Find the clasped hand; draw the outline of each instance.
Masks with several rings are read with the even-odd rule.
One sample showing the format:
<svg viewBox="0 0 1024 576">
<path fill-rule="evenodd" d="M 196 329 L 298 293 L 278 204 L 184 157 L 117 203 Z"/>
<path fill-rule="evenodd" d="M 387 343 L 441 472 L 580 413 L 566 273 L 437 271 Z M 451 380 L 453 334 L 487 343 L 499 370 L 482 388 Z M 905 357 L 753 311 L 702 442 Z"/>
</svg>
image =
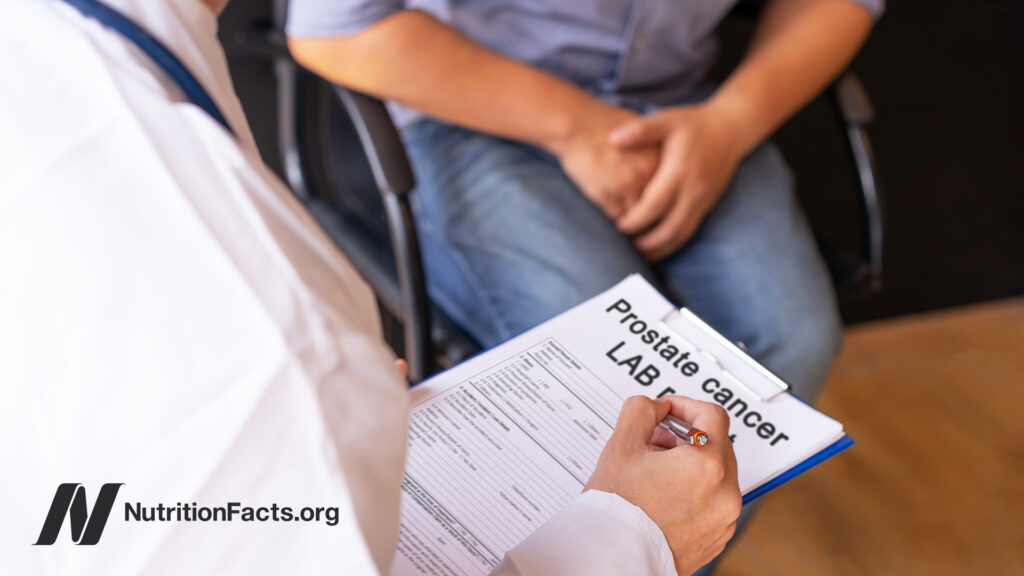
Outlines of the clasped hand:
<svg viewBox="0 0 1024 576">
<path fill-rule="evenodd" d="M 733 138 L 736 131 L 723 116 L 714 112 L 709 105 L 668 108 L 646 116 L 640 116 L 621 108 L 607 107 L 558 154 L 564 170 L 588 198 L 604 211 L 622 232 L 630 236 L 639 251 L 649 260 L 656 261 L 671 255 L 691 238 L 706 215 L 714 206 L 731 180 L 741 158 L 741 153 Z"/>
</svg>

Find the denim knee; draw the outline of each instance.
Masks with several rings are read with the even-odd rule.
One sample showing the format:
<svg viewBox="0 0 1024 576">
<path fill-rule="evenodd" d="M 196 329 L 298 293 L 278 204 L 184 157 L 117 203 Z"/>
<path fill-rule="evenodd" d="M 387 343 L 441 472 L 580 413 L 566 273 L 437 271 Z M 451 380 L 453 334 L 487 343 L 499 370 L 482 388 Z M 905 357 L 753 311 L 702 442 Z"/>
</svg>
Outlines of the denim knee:
<svg viewBox="0 0 1024 576">
<path fill-rule="evenodd" d="M 815 310 L 805 310 L 790 322 L 761 326 L 759 336 L 762 360 L 766 366 L 790 384 L 794 393 L 808 403 L 813 403 L 823 388 L 832 364 L 841 349 L 842 339 L 842 324 L 837 311 L 831 306 Z"/>
</svg>

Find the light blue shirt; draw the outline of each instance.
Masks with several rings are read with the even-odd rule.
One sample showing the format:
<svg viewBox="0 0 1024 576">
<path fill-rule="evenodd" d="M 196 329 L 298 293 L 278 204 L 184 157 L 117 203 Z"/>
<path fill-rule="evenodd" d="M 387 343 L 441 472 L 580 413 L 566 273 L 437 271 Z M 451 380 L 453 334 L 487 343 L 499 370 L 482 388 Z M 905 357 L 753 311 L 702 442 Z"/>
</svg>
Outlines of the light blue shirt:
<svg viewBox="0 0 1024 576">
<path fill-rule="evenodd" d="M 716 28 L 738 0 L 290 0 L 287 33 L 294 37 L 323 37 L 351 35 L 402 9 L 415 8 L 428 12 L 482 46 L 570 81 L 600 98 L 617 103 L 635 103 L 637 107 L 665 106 L 687 101 L 701 88 L 717 54 Z M 851 0 L 878 16 L 886 0 Z M 408 124 L 415 116 L 398 110 L 399 124 Z"/>
</svg>

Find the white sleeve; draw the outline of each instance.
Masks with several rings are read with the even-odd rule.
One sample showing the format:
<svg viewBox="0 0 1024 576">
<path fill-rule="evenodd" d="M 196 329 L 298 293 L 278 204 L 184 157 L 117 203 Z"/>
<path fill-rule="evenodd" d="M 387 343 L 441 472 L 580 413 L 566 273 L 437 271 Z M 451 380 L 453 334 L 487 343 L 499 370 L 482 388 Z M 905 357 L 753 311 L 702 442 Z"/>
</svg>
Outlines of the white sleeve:
<svg viewBox="0 0 1024 576">
<path fill-rule="evenodd" d="M 502 563 L 492 572 L 492 576 L 568 576 L 577 575 L 596 576 L 630 574 L 675 576 L 676 572 L 671 551 L 661 530 L 642 510 L 616 495 L 590 489 L 513 549 L 508 551 Z"/>
</svg>

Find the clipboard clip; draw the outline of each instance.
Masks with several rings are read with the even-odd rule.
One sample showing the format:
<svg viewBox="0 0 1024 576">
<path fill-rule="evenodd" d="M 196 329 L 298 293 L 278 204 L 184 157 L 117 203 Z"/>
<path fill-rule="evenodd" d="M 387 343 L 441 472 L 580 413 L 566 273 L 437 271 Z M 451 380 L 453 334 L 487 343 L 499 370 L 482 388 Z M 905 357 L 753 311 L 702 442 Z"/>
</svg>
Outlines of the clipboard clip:
<svg viewBox="0 0 1024 576">
<path fill-rule="evenodd" d="M 780 395 L 791 392 L 791 386 L 752 358 L 740 345 L 731 341 L 687 308 L 670 311 L 661 321 L 661 325 L 683 344 L 719 370 L 723 378 L 736 388 L 747 391 L 751 396 L 767 403 Z"/>
</svg>

